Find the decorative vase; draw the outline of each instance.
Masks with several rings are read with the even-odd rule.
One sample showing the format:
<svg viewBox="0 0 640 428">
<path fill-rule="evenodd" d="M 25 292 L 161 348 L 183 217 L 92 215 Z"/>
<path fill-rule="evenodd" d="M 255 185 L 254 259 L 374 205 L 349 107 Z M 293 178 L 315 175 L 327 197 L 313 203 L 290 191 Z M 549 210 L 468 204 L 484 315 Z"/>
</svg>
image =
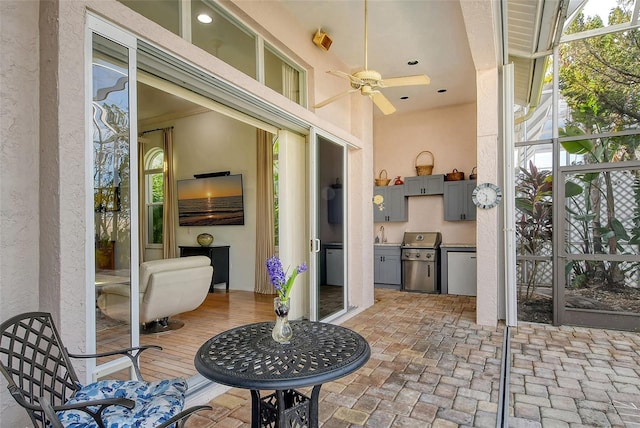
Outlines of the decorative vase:
<svg viewBox="0 0 640 428">
<path fill-rule="evenodd" d="M 207 233 L 202 233 L 197 236 L 197 241 L 199 245 L 206 247 L 210 246 L 214 239 L 214 238 L 211 234 Z"/>
<path fill-rule="evenodd" d="M 293 331 L 289 323 L 288 316 L 290 305 L 289 300 L 285 301 L 281 301 L 280 298 L 274 298 L 274 309 L 276 316 L 276 322 L 272 332 L 272 338 L 279 343 L 288 343 L 293 335 Z"/>
</svg>

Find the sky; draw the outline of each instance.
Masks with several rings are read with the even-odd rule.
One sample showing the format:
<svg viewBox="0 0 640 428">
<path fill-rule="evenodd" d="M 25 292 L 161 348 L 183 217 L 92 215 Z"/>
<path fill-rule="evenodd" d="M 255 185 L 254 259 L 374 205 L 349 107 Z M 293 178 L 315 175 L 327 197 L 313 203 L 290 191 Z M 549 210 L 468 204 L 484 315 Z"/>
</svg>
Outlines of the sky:
<svg viewBox="0 0 640 428">
<path fill-rule="evenodd" d="M 613 9 L 617 4 L 617 0 L 589 0 L 583 9 L 584 14 L 590 16 L 599 15 L 606 26 L 608 19 L 608 15 L 611 9 Z"/>
</svg>

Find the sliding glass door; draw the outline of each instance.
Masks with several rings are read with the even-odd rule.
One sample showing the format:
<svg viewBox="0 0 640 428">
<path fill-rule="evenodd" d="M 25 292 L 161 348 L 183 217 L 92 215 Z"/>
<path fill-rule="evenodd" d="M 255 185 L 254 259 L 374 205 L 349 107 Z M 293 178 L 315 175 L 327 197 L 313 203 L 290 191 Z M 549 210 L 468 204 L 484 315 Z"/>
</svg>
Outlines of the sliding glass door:
<svg viewBox="0 0 640 428">
<path fill-rule="evenodd" d="M 346 203 L 346 146 L 320 135 L 314 135 L 312 151 L 312 160 L 315 172 L 312 180 L 315 206 L 315 222 L 312 234 L 315 238 L 312 256 L 315 262 L 315 311 L 318 320 L 326 320 L 346 311 L 347 305 L 347 280 Z"/>
<path fill-rule="evenodd" d="M 90 33 L 92 51 L 90 68 L 91 86 L 89 143 L 91 148 L 92 166 L 93 220 L 92 231 L 94 247 L 94 281 L 88 285 L 90 315 L 95 327 L 95 347 L 98 352 L 138 345 L 138 310 L 137 291 L 138 254 L 137 232 L 136 151 L 131 149 L 131 142 L 136 142 L 134 121 L 135 99 L 135 61 L 131 46 L 117 41 L 118 34 L 111 38 L 111 29 L 98 20 L 91 19 L 90 23 L 99 29 Z M 96 377 L 128 366 L 127 362 L 106 359 L 97 361 Z"/>
</svg>

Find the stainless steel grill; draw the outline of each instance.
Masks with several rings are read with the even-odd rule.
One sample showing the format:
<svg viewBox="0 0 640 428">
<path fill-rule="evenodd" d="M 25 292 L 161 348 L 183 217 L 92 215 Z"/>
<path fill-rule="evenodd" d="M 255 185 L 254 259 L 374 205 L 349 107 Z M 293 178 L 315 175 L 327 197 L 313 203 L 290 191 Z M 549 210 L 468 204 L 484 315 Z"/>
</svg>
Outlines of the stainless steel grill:
<svg viewBox="0 0 640 428">
<path fill-rule="evenodd" d="M 439 249 L 442 237 L 440 232 L 405 232 L 401 249 L 402 271 L 402 290 L 430 293 L 439 293 Z"/>
</svg>

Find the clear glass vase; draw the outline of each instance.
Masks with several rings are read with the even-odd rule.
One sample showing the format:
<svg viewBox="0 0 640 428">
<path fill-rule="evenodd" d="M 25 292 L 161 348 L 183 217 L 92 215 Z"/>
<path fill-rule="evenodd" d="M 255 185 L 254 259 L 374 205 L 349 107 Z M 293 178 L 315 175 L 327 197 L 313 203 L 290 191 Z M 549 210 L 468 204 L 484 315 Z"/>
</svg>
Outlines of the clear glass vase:
<svg viewBox="0 0 640 428">
<path fill-rule="evenodd" d="M 293 335 L 293 331 L 289 323 L 288 317 L 290 306 L 289 300 L 285 301 L 281 301 L 280 298 L 274 298 L 274 309 L 276 316 L 276 322 L 272 332 L 272 338 L 279 343 L 288 343 Z"/>
</svg>

